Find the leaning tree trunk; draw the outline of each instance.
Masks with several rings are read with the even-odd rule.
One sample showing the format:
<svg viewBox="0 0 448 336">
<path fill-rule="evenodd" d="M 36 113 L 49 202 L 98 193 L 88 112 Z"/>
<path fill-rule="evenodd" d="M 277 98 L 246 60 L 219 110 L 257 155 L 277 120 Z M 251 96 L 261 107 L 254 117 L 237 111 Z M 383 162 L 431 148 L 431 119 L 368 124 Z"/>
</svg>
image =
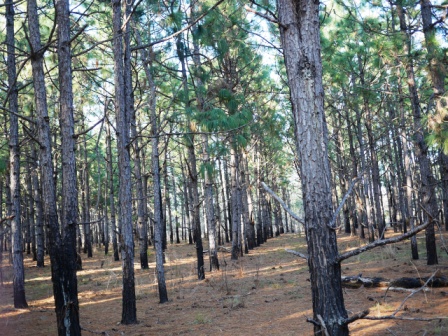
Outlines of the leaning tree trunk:
<svg viewBox="0 0 448 336">
<path fill-rule="evenodd" d="M 14 36 L 14 6 L 12 0 L 6 0 L 6 21 L 7 36 L 6 38 L 7 50 L 8 86 L 8 99 L 10 112 L 10 122 L 9 145 L 10 152 L 9 163 L 11 201 L 12 205 L 10 214 L 11 218 L 11 236 L 13 271 L 13 295 L 15 308 L 24 308 L 28 307 L 25 295 L 25 277 L 23 261 L 22 242 L 22 231 L 20 197 L 20 154 L 18 124 L 18 118 L 16 114 L 18 111 L 18 91 L 16 81 L 15 41 Z"/>
<path fill-rule="evenodd" d="M 299 150 L 305 218 L 305 226 L 309 257 L 308 261 L 312 291 L 315 334 L 324 334 L 325 328 L 329 336 L 340 335 L 348 335 L 347 317 L 342 290 L 340 262 L 333 262 L 338 253 L 335 229 L 328 227 L 333 216 L 331 194 L 331 175 L 327 149 L 327 131 L 324 113 L 322 77 L 322 64 L 320 55 L 319 2 L 307 0 L 300 2 L 289 0 L 279 0 L 279 8 L 280 30 L 290 90 L 296 133 L 296 143 Z"/>
</svg>

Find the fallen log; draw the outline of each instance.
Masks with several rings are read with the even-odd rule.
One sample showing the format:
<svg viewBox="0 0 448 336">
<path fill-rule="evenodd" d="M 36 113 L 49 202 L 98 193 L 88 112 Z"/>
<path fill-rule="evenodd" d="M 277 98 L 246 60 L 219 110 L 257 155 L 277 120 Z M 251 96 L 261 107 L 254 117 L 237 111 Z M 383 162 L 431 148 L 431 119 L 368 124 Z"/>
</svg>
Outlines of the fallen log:
<svg viewBox="0 0 448 336">
<path fill-rule="evenodd" d="M 448 277 L 444 276 L 437 276 L 432 278 L 428 277 L 418 278 L 404 277 L 393 280 L 389 280 L 384 278 L 378 277 L 362 277 L 362 274 L 356 276 L 343 276 L 341 280 L 342 280 L 342 286 L 348 288 L 357 288 L 364 287 L 368 288 L 385 287 L 415 288 L 419 288 L 424 284 L 430 279 L 427 286 L 433 288 L 448 287 Z"/>
</svg>

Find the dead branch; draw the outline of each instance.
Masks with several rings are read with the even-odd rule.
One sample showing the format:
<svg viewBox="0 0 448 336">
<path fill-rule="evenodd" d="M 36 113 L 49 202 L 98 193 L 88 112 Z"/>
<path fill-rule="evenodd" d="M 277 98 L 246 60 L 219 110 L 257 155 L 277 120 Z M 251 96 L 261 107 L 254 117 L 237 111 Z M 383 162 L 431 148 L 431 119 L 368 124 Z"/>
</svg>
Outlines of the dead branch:
<svg viewBox="0 0 448 336">
<path fill-rule="evenodd" d="M 367 309 L 352 316 L 346 319 L 344 323 L 345 324 L 347 325 L 354 322 L 355 321 L 359 319 L 363 319 L 364 318 L 370 313 L 369 309 Z"/>
<path fill-rule="evenodd" d="M 448 317 L 447 316 L 443 317 L 425 318 L 402 317 L 396 316 L 389 315 L 385 316 L 375 316 L 377 317 L 371 316 L 367 316 L 362 319 L 373 320 L 399 320 L 418 321 L 432 321 L 437 320 L 448 319 Z"/>
<path fill-rule="evenodd" d="M 347 252 L 339 255 L 335 260 L 335 262 L 340 262 L 344 260 L 362 253 L 377 247 L 399 242 L 409 238 L 414 235 L 423 230 L 428 226 L 430 222 L 429 221 L 419 226 L 418 226 L 404 234 L 400 235 L 400 236 L 387 239 L 378 240 L 376 241 L 356 249 Z"/>
<path fill-rule="evenodd" d="M 442 319 L 447 319 L 448 317 L 423 318 L 405 317 L 399 317 L 395 315 L 399 312 L 400 312 L 407 300 L 417 293 L 424 290 L 433 279 L 436 275 L 438 271 L 435 271 L 426 281 L 422 286 L 417 289 L 413 290 L 401 303 L 399 307 L 391 314 L 390 315 L 373 317 L 371 316 L 367 316 L 363 317 L 363 319 L 374 320 L 389 320 L 393 319 L 398 320 L 402 320 L 423 321 L 430 321 Z"/>
<path fill-rule="evenodd" d="M 321 315 L 317 314 L 317 317 L 323 332 L 325 336 L 330 336 L 327 329 L 324 321 Z"/>
<path fill-rule="evenodd" d="M 102 118 L 93 125 L 87 129 L 79 133 L 72 135 L 73 138 L 76 139 L 80 136 L 85 134 L 92 130 L 94 128 L 99 124 L 103 122 L 105 118 L 104 116 L 103 118 Z"/>
<path fill-rule="evenodd" d="M 436 270 L 429 279 L 419 288 L 415 290 L 411 293 L 404 299 L 400 305 L 391 315 L 394 316 L 399 312 L 404 305 L 406 301 L 414 295 L 422 290 L 427 287 L 428 283 L 433 279 L 437 272 Z"/>
<path fill-rule="evenodd" d="M 302 258 L 306 260 L 308 260 L 308 255 L 302 253 L 294 250 L 286 249 L 284 250 L 287 252 L 293 254 Z"/>
<path fill-rule="evenodd" d="M 338 228 L 333 226 L 335 225 L 339 212 L 340 212 L 348 197 L 351 193 L 353 190 L 353 189 L 357 182 L 361 180 L 361 179 L 362 178 L 358 177 L 353 180 L 352 181 L 348 191 L 347 192 L 344 196 L 338 207 L 335 212 L 331 221 L 328 225 L 329 228 L 333 229 L 337 229 Z"/>
<path fill-rule="evenodd" d="M 275 198 L 288 213 L 293 218 L 297 221 L 304 225 L 305 225 L 305 221 L 289 209 L 282 199 L 278 196 L 263 182 L 261 182 L 261 184 L 265 190 Z"/>
<path fill-rule="evenodd" d="M 448 287 L 448 278 L 442 275 L 438 276 L 422 277 L 414 278 L 416 277 L 402 277 L 394 280 L 390 280 L 379 277 L 375 277 L 371 278 L 367 277 L 362 277 L 362 274 L 356 276 L 345 276 L 341 277 L 342 286 L 348 288 L 377 288 L 381 287 L 391 289 L 400 290 L 404 290 L 419 288 L 426 283 L 426 286 L 434 288 Z"/>
<path fill-rule="evenodd" d="M 246 7 L 244 7 L 246 11 L 254 13 L 254 14 L 263 18 L 273 23 L 277 24 L 283 28 L 286 29 L 287 27 L 274 18 L 266 14 L 264 14 L 255 10 L 251 8 L 247 5 L 244 6 Z"/>
</svg>

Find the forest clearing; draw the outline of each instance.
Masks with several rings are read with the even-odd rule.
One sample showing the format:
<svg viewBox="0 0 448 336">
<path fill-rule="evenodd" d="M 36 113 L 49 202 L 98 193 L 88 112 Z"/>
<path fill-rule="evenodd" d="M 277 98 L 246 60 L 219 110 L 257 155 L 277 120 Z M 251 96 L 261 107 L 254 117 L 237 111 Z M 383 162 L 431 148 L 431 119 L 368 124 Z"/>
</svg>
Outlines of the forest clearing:
<svg viewBox="0 0 448 336">
<path fill-rule="evenodd" d="M 94 258 L 84 261 L 83 271 L 78 271 L 80 317 L 84 335 L 100 334 L 107 335 L 218 335 L 312 335 L 312 325 L 305 320 L 312 316 L 311 295 L 308 270 L 306 261 L 286 252 L 285 249 L 303 250 L 307 247 L 304 238 L 294 234 L 286 234 L 269 240 L 237 261 L 231 261 L 229 253 L 219 252 L 221 270 L 207 274 L 205 281 L 198 281 L 195 272 L 194 246 L 187 244 L 169 245 L 166 254 L 166 278 L 171 300 L 164 304 L 158 304 L 157 283 L 154 273 L 155 263 L 153 250 L 149 251 L 150 270 L 141 270 L 136 267 L 136 290 L 138 317 L 138 325 L 120 325 L 121 289 L 121 263 L 95 252 Z M 28 257 L 25 261 L 27 275 L 26 284 L 29 309 L 13 310 L 12 296 L 11 267 L 3 264 L 5 285 L 0 288 L 0 335 L 11 336 L 32 334 L 38 336 L 54 335 L 56 324 L 49 268 L 36 268 Z M 408 336 L 413 335 L 442 336 L 448 333 L 448 287 L 430 289 L 414 294 L 405 304 L 397 316 L 421 318 L 447 317 L 447 319 L 428 322 L 420 321 L 385 320 L 380 321 L 358 320 L 351 325 L 351 336 L 387 335 Z M 439 266 L 427 266 L 425 258 L 412 261 L 410 255 L 409 240 L 369 251 L 343 263 L 343 275 L 348 276 L 362 274 L 366 277 L 381 277 L 389 279 L 430 276 L 437 268 L 443 275 L 448 276 L 448 256 L 444 253 L 440 253 Z M 409 290 L 387 291 L 383 288 L 344 288 L 344 298 L 347 309 L 354 313 L 367 309 L 371 309 L 371 316 L 391 315 L 409 294 Z M 364 242 L 355 237 L 341 235 L 338 240 L 342 251 L 358 246 Z"/>
</svg>

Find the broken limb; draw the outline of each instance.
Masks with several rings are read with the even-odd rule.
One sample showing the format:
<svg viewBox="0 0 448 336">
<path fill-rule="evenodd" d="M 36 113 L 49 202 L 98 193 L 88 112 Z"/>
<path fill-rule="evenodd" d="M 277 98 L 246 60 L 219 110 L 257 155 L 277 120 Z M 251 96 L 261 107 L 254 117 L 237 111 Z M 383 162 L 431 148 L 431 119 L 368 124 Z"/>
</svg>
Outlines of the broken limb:
<svg viewBox="0 0 448 336">
<path fill-rule="evenodd" d="M 263 182 L 261 182 L 261 184 L 265 190 L 277 200 L 288 213 L 290 216 L 300 223 L 304 225 L 305 225 L 305 221 L 289 209 L 282 199 L 278 196 Z"/>
<path fill-rule="evenodd" d="M 334 227 L 335 224 L 339 213 L 340 212 L 348 197 L 351 193 L 353 190 L 353 189 L 357 182 L 361 180 L 361 178 L 359 177 L 352 180 L 352 181 L 348 191 L 347 192 L 344 196 L 338 207 L 333 215 L 333 217 L 330 223 L 328 224 L 329 228 L 334 229 L 338 229 L 338 227 Z"/>
<path fill-rule="evenodd" d="M 293 254 L 302 258 L 306 260 L 308 260 L 308 255 L 302 253 L 294 250 L 286 249 L 284 250 L 287 252 Z"/>
<path fill-rule="evenodd" d="M 362 253 L 377 247 L 389 244 L 396 243 L 409 238 L 414 235 L 423 230 L 428 226 L 430 222 L 428 222 L 416 227 L 408 232 L 397 237 L 390 238 L 381 240 L 378 240 L 354 250 L 349 251 L 339 255 L 334 262 L 339 263 L 344 260 Z"/>
</svg>

